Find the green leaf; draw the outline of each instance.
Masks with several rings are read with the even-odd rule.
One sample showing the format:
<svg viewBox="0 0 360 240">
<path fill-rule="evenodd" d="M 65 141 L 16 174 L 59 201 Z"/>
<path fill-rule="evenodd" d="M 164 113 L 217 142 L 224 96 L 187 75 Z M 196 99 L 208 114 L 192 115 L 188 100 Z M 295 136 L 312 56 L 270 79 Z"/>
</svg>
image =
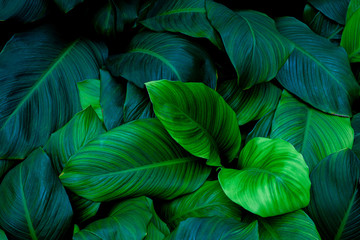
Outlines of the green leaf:
<svg viewBox="0 0 360 240">
<path fill-rule="evenodd" d="M 166 80 L 159 80 L 161 81 L 150 82 L 146 84 L 147 89 L 151 100 L 153 104 L 155 113 L 171 136 L 183 147 L 188 151 L 195 156 L 207 159 L 207 164 L 213 166 L 221 166 L 220 160 L 227 163 L 232 161 L 237 155 L 240 149 L 241 137 L 239 128 L 237 124 L 236 116 L 234 112 L 218 93 L 201 83 L 190 83 L 174 82 Z"/>
<path fill-rule="evenodd" d="M 99 68 L 107 54 L 106 46 L 87 40 L 77 40 L 71 43 L 63 41 L 60 36 L 48 27 L 42 27 L 28 32 L 17 34 L 10 40 L 0 54 L 0 84 L 2 88 L 2 97 L 0 101 L 0 142 L 5 144 L 0 144 L 0 159 L 23 159 L 34 149 L 45 144 L 51 133 L 62 127 L 77 112 L 81 110 L 76 82 L 86 79 L 99 78 Z"/>
<path fill-rule="evenodd" d="M 257 222 L 254 222 L 248 225 L 249 224 L 242 223 L 234 219 L 230 218 L 213 217 L 211 218 L 189 218 L 186 220 L 181 222 L 180 224 L 171 234 L 166 240 L 198 239 L 207 239 L 240 240 L 238 239 L 247 240 L 255 240 L 259 239 L 258 228 Z"/>
<path fill-rule="evenodd" d="M 360 161 L 350 149 L 345 149 L 330 155 L 321 161 L 312 172 L 310 178 L 312 183 L 311 192 L 311 200 L 308 209 L 309 215 L 314 221 L 323 239 L 358 239 L 360 230 L 360 191 L 359 187 L 360 169 Z"/>
<path fill-rule="evenodd" d="M 223 168 L 219 174 L 219 181 L 226 195 L 233 201 L 249 211 L 263 217 L 267 217 L 274 216 L 294 211 L 307 206 L 310 199 L 310 187 L 309 170 L 301 154 L 289 143 L 280 139 L 259 138 L 253 139 L 247 143 L 241 152 L 239 157 L 238 166 L 239 170 Z"/>
<path fill-rule="evenodd" d="M 147 234 L 147 227 L 153 215 L 149 208 L 149 201 L 152 201 L 145 197 L 140 197 L 138 198 L 130 199 L 119 203 L 111 210 L 108 217 L 98 220 L 90 224 L 76 234 L 74 236 L 73 240 L 98 240 L 102 239 L 131 240 L 143 239 Z"/>
<path fill-rule="evenodd" d="M 341 42 L 341 46 L 344 47 L 348 54 L 348 55 L 350 62 L 360 62 L 360 7 L 360 2 L 358 1 L 351 1 L 351 4 L 348 11 L 348 16 L 346 20 L 346 24 L 342 35 Z"/>
<path fill-rule="evenodd" d="M 202 218 L 209 217 L 230 218 L 240 220 L 241 218 L 241 208 L 227 197 L 223 191 L 218 181 L 208 181 L 195 192 L 176 199 L 169 202 L 161 203 L 160 210 L 160 214 L 168 225 L 173 229 L 179 225 L 181 221 L 191 218 Z"/>
<path fill-rule="evenodd" d="M 275 109 L 278 103 L 279 99 L 281 95 L 281 90 L 272 84 L 268 83 L 258 84 L 247 90 L 243 90 L 237 86 L 236 82 L 231 80 L 221 83 L 217 91 L 236 113 L 238 122 L 240 126 L 245 124 L 253 120 L 257 120 L 261 118 L 269 112 Z"/>
<path fill-rule="evenodd" d="M 350 68 L 349 62 L 345 50 L 332 44 L 329 40 L 318 35 L 313 32 L 303 23 L 291 17 L 284 17 L 277 20 L 277 26 L 280 32 L 295 44 L 295 49 L 285 64 L 280 70 L 276 78 L 286 89 L 314 107 L 327 113 L 345 116 L 351 116 L 351 105 L 355 98 L 357 98 L 359 93 L 359 87 Z"/>
<path fill-rule="evenodd" d="M 144 26 L 154 31 L 162 32 L 164 31 L 179 32 L 192 37 L 201 38 L 203 37 L 208 39 L 219 48 L 223 48 L 223 44 L 219 35 L 209 22 L 206 12 L 206 0 L 195 1 L 191 0 L 184 0 L 174 1 L 160 0 L 155 2 L 151 9 L 149 11 L 146 19 L 141 22 Z"/>
<path fill-rule="evenodd" d="M 127 52 L 119 55 L 111 56 L 107 62 L 107 66 L 113 76 L 121 76 L 130 81 L 140 88 L 144 88 L 146 82 L 163 79 L 176 80 L 185 82 L 194 81 L 203 82 L 215 90 L 217 78 L 215 67 L 209 55 L 201 48 L 183 37 L 168 33 L 163 33 L 141 32 L 132 39 Z"/>
<path fill-rule="evenodd" d="M 355 115 L 354 116 L 351 121 L 351 125 L 354 130 L 354 141 L 352 149 L 355 154 L 356 154 L 359 159 L 360 157 L 360 113 L 359 113 Z"/>
<path fill-rule="evenodd" d="M 64 239 L 65 235 L 70 228 L 73 212 L 66 192 L 51 165 L 51 161 L 43 150 L 40 148 L 31 153 L 25 160 L 10 171 L 5 177 L 0 186 L 1 197 L 0 200 L 0 226 L 7 232 L 9 237 L 17 239 Z"/>
<path fill-rule="evenodd" d="M 308 0 L 308 2 L 325 15 L 331 19 L 343 25 L 345 25 L 346 13 L 350 0 L 330 0 L 332 1 L 324 0 Z"/>
<path fill-rule="evenodd" d="M 143 89 L 139 88 L 129 81 L 127 84 L 126 95 L 124 106 L 124 122 L 128 122 L 133 121 L 138 119 L 151 118 L 155 117 L 155 116 L 151 102 L 148 94 L 146 90 L 147 89 Z"/>
<path fill-rule="evenodd" d="M 7 160 L 1 159 L 0 162 L 0 184 L 3 178 L 3 176 L 5 176 L 8 171 L 14 166 L 19 163 L 19 161 L 11 160 Z"/>
<path fill-rule="evenodd" d="M 247 89 L 258 83 L 269 81 L 275 77 L 278 71 L 283 65 L 293 49 L 292 45 L 287 39 L 280 35 L 276 28 L 275 23 L 271 18 L 264 14 L 254 11 L 242 11 L 234 12 L 223 5 L 210 1 L 207 3 L 208 17 L 211 23 L 220 34 L 227 53 L 237 73 L 239 87 L 243 89 Z"/>
<path fill-rule="evenodd" d="M 0 229 L 0 239 L 3 240 L 8 240 L 8 239 L 4 231 Z"/>
<path fill-rule="evenodd" d="M 83 0 L 54 0 L 56 4 L 57 4 L 60 9 L 66 13 L 73 9 L 74 7 L 83 2 L 85 1 Z"/>
<path fill-rule="evenodd" d="M 111 76 L 109 72 L 101 69 L 100 72 L 101 83 L 100 84 L 100 103 L 103 113 L 104 119 L 104 123 L 107 129 L 108 130 L 112 130 L 111 129 L 121 125 L 123 121 L 124 114 L 123 110 L 123 106 L 125 101 L 126 91 L 126 83 L 123 81 L 119 81 Z"/>
<path fill-rule="evenodd" d="M 95 111 L 101 121 L 103 121 L 103 117 L 102 110 L 100 104 L 100 80 L 96 79 L 88 79 L 77 83 L 77 84 L 79 90 L 80 102 L 83 109 L 88 108 L 86 107 L 91 106 Z"/>
<path fill-rule="evenodd" d="M 299 101 L 288 92 L 284 91 L 276 111 L 272 126 L 270 138 L 280 138 L 289 142 L 303 155 L 306 162 L 309 167 L 310 171 L 325 157 L 344 148 L 351 148 L 353 144 L 354 133 L 350 123 L 350 119 L 326 114 L 315 109 Z"/>
<path fill-rule="evenodd" d="M 346 22 L 348 22 L 355 13 L 359 10 L 360 6 L 360 0 L 350 0 L 350 1 L 347 11 L 346 18 Z"/>
<path fill-rule="evenodd" d="M 23 23 L 27 23 L 35 21 L 40 19 L 44 17 L 47 13 L 47 2 L 42 0 L 30 0 L 26 1 L 20 0 L 13 0 L 9 1 L 5 0 L 0 0 L 0 21 L 11 20 L 15 20 Z"/>
<path fill-rule="evenodd" d="M 247 136 L 246 139 L 245 144 L 249 142 L 252 139 L 256 137 L 262 137 L 269 138 L 271 133 L 272 123 L 275 114 L 275 110 L 274 110 L 272 111 L 271 111 L 262 117 L 256 124 L 252 130 Z"/>
<path fill-rule="evenodd" d="M 179 146 L 166 131 L 157 119 L 143 119 L 124 124 L 98 136 L 87 144 L 76 154 L 67 163 L 60 177 L 64 186 L 82 197 L 95 201 L 107 201 L 124 197 L 145 195 L 165 199 L 171 199 L 194 191 L 204 183 L 210 172 L 209 168 L 199 159 L 192 156 Z"/>
</svg>

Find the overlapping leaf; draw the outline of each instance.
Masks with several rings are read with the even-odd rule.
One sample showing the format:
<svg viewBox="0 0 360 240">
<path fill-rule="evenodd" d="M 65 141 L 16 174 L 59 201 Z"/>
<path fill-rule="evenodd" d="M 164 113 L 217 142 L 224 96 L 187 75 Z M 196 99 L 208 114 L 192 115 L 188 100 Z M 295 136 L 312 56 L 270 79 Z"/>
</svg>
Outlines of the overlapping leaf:
<svg viewBox="0 0 360 240">
<path fill-rule="evenodd" d="M 275 114 L 275 110 L 273 110 L 262 117 L 256 124 L 252 130 L 247 136 L 246 139 L 246 143 L 250 141 L 252 139 L 256 137 L 264 137 L 269 138 L 271 133 L 272 123 Z"/>
<path fill-rule="evenodd" d="M 78 88 L 79 90 L 80 102 L 83 109 L 88 108 L 86 107 L 91 106 L 95 111 L 101 121 L 103 121 L 103 117 L 102 110 L 100 104 L 100 80 L 96 79 L 87 79 L 85 80 L 77 83 Z"/>
<path fill-rule="evenodd" d="M 5 144 L 0 144 L 0 159 L 11 158 L 20 159 L 25 157 L 34 149 L 46 143 L 50 134 L 64 125 L 77 112 L 81 110 L 76 82 L 86 79 L 99 78 L 99 68 L 107 54 L 106 46 L 87 40 L 77 40 L 71 43 L 64 42 L 50 27 L 42 27 L 28 32 L 17 34 L 9 41 L 0 55 L 0 82 L 2 91 L 0 101 L 0 142 Z"/>
<path fill-rule="evenodd" d="M 40 148 L 32 152 L 25 160 L 10 171 L 5 177 L 0 186 L 1 197 L 0 200 L 0 225 L 7 233 L 11 239 L 64 239 L 71 224 L 73 212 L 67 195 L 56 174 L 51 165 L 51 161 L 44 151 Z"/>
<path fill-rule="evenodd" d="M 106 201 L 124 197 L 145 195 L 165 199 L 171 199 L 196 190 L 204 183 L 210 172 L 209 168 L 205 166 L 201 159 L 193 157 L 177 144 L 166 131 L 157 119 L 143 119 L 122 125 L 98 136 L 87 144 L 69 160 L 60 177 L 64 185 L 78 195 L 94 201 Z"/>
<path fill-rule="evenodd" d="M 136 35 L 132 40 L 127 52 L 119 55 L 111 56 L 106 63 L 113 76 L 121 76 L 130 81 L 140 88 L 144 88 L 144 83 L 151 81 L 162 79 L 176 80 L 185 82 L 194 81 L 203 82 L 212 88 L 215 88 L 217 79 L 215 67 L 209 55 L 199 46 L 180 36 L 168 33 L 163 33 L 143 32 Z"/>
<path fill-rule="evenodd" d="M 317 165 L 317 163 L 330 154 L 345 148 L 351 148 L 353 144 L 354 132 L 350 124 L 350 119 L 326 114 L 315 109 L 301 102 L 286 91 L 284 91 L 276 111 L 272 126 L 270 138 L 280 138 L 285 140 L 292 144 L 303 155 L 306 162 L 309 167 L 310 171 Z"/>
<path fill-rule="evenodd" d="M 235 12 L 216 2 L 208 1 L 207 4 L 208 17 L 211 23 L 220 34 L 227 53 L 237 73 L 238 81 L 238 85 L 243 89 L 249 88 L 258 83 L 269 81 L 275 77 L 278 71 L 285 62 L 293 48 L 292 44 L 277 31 L 274 21 L 266 15 L 259 12 L 251 11 L 243 11 Z"/>
<path fill-rule="evenodd" d="M 322 111 L 332 114 L 344 116 L 351 116 L 351 104 L 358 95 L 360 89 L 351 71 L 345 50 L 332 44 L 329 40 L 318 35 L 313 32 L 303 23 L 291 17 L 284 17 L 277 20 L 277 26 L 280 32 L 295 44 L 295 49 L 285 64 L 278 73 L 276 78 L 286 89 L 314 107 Z"/>
<path fill-rule="evenodd" d="M 356 154 L 359 159 L 360 157 L 360 115 L 359 113 L 355 115 L 354 116 L 351 121 L 351 125 L 354 130 L 354 141 L 352 149 L 355 154 Z"/>
<path fill-rule="evenodd" d="M 301 154 L 297 152 L 291 144 L 281 139 L 271 139 L 258 137 L 249 141 L 240 153 L 238 164 L 238 170 L 223 168 L 219 174 L 219 181 L 226 195 L 233 201 L 237 203 L 245 209 L 262 217 L 267 217 L 274 216 L 294 211 L 307 206 L 310 199 L 310 187 L 309 170 Z"/>
<path fill-rule="evenodd" d="M 345 24 L 346 14 L 347 10 L 350 0 L 333 0 L 329 1 L 325 0 L 308 0 L 309 3 L 319 10 L 328 17 L 334 20 L 343 25 Z"/>
<path fill-rule="evenodd" d="M 235 113 L 219 94 L 210 88 L 201 83 L 190 83 L 174 82 L 166 80 L 159 80 L 161 81 L 150 82 L 146 84 L 154 109 L 156 115 L 173 138 L 183 147 L 193 155 L 207 159 L 207 165 L 220 166 L 221 159 L 225 163 L 231 162 L 237 155 L 240 149 L 241 137 L 237 122 Z"/>
<path fill-rule="evenodd" d="M 347 52 L 350 62 L 360 62 L 360 1 L 355 0 L 357 1 L 352 0 L 350 5 L 349 8 L 347 16 L 346 23 L 342 36 L 341 41 L 341 46 L 343 46 Z"/>
<path fill-rule="evenodd" d="M 360 161 L 350 149 L 345 149 L 338 152 L 334 153 L 323 159 L 313 171 L 310 176 L 312 184 L 311 191 L 311 200 L 307 210 L 310 216 L 314 221 L 323 239 L 358 239 L 360 228 L 360 191 L 359 187 L 360 169 Z"/>
</svg>

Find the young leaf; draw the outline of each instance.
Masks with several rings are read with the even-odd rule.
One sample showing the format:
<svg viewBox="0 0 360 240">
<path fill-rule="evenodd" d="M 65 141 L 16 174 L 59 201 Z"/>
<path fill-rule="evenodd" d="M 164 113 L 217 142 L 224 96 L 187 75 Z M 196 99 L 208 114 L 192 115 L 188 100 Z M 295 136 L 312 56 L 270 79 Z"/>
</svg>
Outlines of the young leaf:
<svg viewBox="0 0 360 240">
<path fill-rule="evenodd" d="M 345 149 L 328 156 L 320 162 L 316 168 L 312 172 L 310 178 L 312 183 L 311 192 L 311 198 L 310 203 L 307 209 L 310 217 L 313 219 L 323 239 L 358 239 L 360 230 L 360 196 L 359 181 L 360 173 L 360 161 L 350 149 Z"/>
<path fill-rule="evenodd" d="M 243 11 L 235 12 L 216 2 L 208 1 L 207 4 L 208 17 L 211 23 L 220 34 L 227 53 L 237 73 L 238 80 L 238 84 L 241 89 L 247 89 L 258 83 L 270 81 L 275 77 L 278 71 L 283 65 L 293 49 L 292 44 L 277 31 L 274 21 L 266 15 L 259 12 L 251 11 Z"/>
<path fill-rule="evenodd" d="M 310 198 L 310 187 L 309 170 L 301 154 L 289 143 L 280 139 L 254 138 L 246 144 L 239 156 L 238 167 L 239 170 L 223 168 L 219 174 L 219 181 L 226 195 L 233 201 L 249 211 L 263 217 L 275 216 L 297 210 L 308 205 Z"/>
<path fill-rule="evenodd" d="M 95 111 L 101 121 L 103 121 L 103 117 L 102 110 L 100 104 L 100 80 L 96 79 L 88 79 L 77 83 L 77 85 L 79 90 L 80 102 L 83 110 L 89 106 L 91 106 Z"/>
<path fill-rule="evenodd" d="M 9 235 L 13 239 L 64 239 L 65 235 L 70 227 L 73 213 L 68 197 L 65 190 L 52 167 L 50 159 L 43 150 L 40 148 L 31 153 L 25 160 L 10 171 L 5 177 L 0 186 L 0 191 L 2 196 L 0 199 L 0 225 Z"/>
<path fill-rule="evenodd" d="M 0 54 L 0 84 L 2 88 L 2 97 L 0 101 L 0 142 L 5 144 L 0 144 L 0 159 L 21 159 L 25 157 L 34 149 L 46 143 L 51 133 L 62 127 L 77 112 L 81 110 L 76 82 L 86 79 L 99 78 L 99 68 L 107 54 L 106 46 L 87 40 L 77 40 L 71 43 L 64 42 L 51 28 L 44 26 L 28 32 L 17 34 L 10 40 Z"/>
<path fill-rule="evenodd" d="M 280 138 L 285 140 L 292 144 L 303 156 L 311 172 L 318 162 L 330 154 L 345 148 L 351 148 L 353 144 L 354 133 L 350 123 L 350 119 L 326 114 L 315 109 L 299 101 L 288 92 L 284 91 L 276 111 L 272 126 L 270 138 Z"/>
<path fill-rule="evenodd" d="M 166 80 L 159 80 L 161 81 L 150 82 L 146 84 L 147 89 L 151 100 L 153 104 L 155 113 L 171 136 L 183 147 L 188 151 L 195 156 L 207 159 L 207 164 L 213 166 L 221 166 L 220 159 L 227 163 L 232 161 L 238 153 L 240 148 L 241 137 L 235 113 L 219 94 L 210 88 L 201 83 L 190 83 L 174 82 Z"/>
<path fill-rule="evenodd" d="M 335 46 L 329 40 L 318 35 L 313 32 L 303 23 L 291 17 L 284 17 L 277 20 L 277 26 L 280 32 L 295 44 L 295 49 L 283 67 L 281 68 L 276 77 L 279 82 L 289 91 L 314 107 L 327 113 L 344 116 L 351 116 L 351 104 L 358 96 L 360 88 L 351 71 L 346 52 L 343 48 Z"/>
<path fill-rule="evenodd" d="M 147 82 L 163 79 L 176 80 L 185 82 L 194 81 L 203 82 L 215 90 L 217 79 L 215 67 L 209 55 L 201 48 L 183 37 L 168 33 L 163 33 L 143 32 L 136 35 L 131 41 L 128 52 L 118 55 L 110 57 L 107 62 L 107 66 L 113 76 L 121 76 L 130 81 L 140 88 L 144 88 L 144 84 Z"/>
<path fill-rule="evenodd" d="M 195 191 L 204 183 L 211 170 L 200 160 L 191 155 L 175 142 L 157 119 L 143 119 L 124 124 L 96 137 L 75 154 L 66 165 L 60 178 L 64 186 L 80 196 L 95 201 L 107 201 L 124 197 L 145 195 L 165 199 L 171 199 Z"/>
</svg>

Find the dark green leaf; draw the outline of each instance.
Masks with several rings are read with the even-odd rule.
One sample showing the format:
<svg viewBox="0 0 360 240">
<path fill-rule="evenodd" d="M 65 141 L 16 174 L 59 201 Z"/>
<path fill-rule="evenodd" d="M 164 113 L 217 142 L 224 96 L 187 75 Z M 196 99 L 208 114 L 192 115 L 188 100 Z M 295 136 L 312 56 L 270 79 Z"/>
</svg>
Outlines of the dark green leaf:
<svg viewBox="0 0 360 240">
<path fill-rule="evenodd" d="M 355 98 L 357 98 L 359 93 L 359 87 L 350 68 L 346 52 L 343 48 L 335 46 L 329 40 L 318 35 L 313 32 L 303 23 L 291 17 L 284 17 L 277 20 L 277 26 L 280 32 L 295 44 L 295 49 L 285 64 L 280 70 L 277 76 L 278 81 L 289 91 L 314 107 L 328 113 L 344 116 L 351 116 L 351 105 Z"/>
<path fill-rule="evenodd" d="M 0 184 L 3 177 L 4 176 L 5 176 L 8 171 L 14 166 L 19 163 L 19 161 L 13 160 L 9 160 L 1 159 L 0 162 Z"/>
<path fill-rule="evenodd" d="M 308 0 L 309 3 L 319 10 L 328 17 L 334 20 L 343 25 L 345 25 L 346 14 L 347 10 L 350 0 L 330 0 L 332 1 L 324 0 Z"/>
<path fill-rule="evenodd" d="M 74 7 L 83 2 L 85 1 L 83 0 L 54 0 L 56 4 L 57 4 L 60 9 L 66 13 L 73 9 Z"/>
<path fill-rule="evenodd" d="M 1 197 L 0 200 L 0 225 L 12 238 L 10 239 L 31 239 L 35 240 L 42 239 L 64 239 L 65 235 L 70 227 L 73 212 L 67 195 L 56 174 L 51 165 L 51 161 L 44 151 L 40 148 L 32 152 L 25 160 L 10 171 L 5 177 L 0 186 Z"/>
<path fill-rule="evenodd" d="M 47 7 L 47 2 L 43 0 L 26 0 L 28 1 L 20 0 L 0 0 L 0 21 L 9 20 L 16 20 L 25 23 L 32 22 L 42 18 L 46 15 Z"/>
<path fill-rule="evenodd" d="M 154 107 L 154 112 L 170 134 L 178 143 L 193 155 L 207 159 L 207 164 L 213 166 L 221 166 L 220 160 L 226 163 L 231 162 L 237 155 L 240 149 L 241 137 L 239 127 L 238 127 L 235 113 L 219 94 L 210 88 L 201 83 L 188 83 L 176 82 L 165 80 L 150 82 L 146 84 L 149 95 Z"/>
<path fill-rule="evenodd" d="M 351 121 L 351 125 L 354 130 L 354 141 L 352 149 L 359 159 L 360 157 L 360 113 L 359 113 L 355 115 L 354 116 Z"/>
<path fill-rule="evenodd" d="M 262 137 L 269 138 L 271 133 L 272 123 L 275 114 L 275 110 L 271 111 L 262 117 L 256 124 L 251 132 L 247 135 L 245 143 L 247 143 L 252 139 L 256 137 Z"/>
</svg>

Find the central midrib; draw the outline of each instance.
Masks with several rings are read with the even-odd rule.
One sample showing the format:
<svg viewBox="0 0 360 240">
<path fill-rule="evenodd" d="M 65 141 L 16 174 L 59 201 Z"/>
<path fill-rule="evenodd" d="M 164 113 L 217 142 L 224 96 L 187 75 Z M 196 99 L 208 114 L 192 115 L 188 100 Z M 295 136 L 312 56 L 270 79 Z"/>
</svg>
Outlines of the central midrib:
<svg viewBox="0 0 360 240">
<path fill-rule="evenodd" d="M 159 14 L 159 16 L 163 16 L 175 14 L 186 13 L 206 13 L 205 9 L 203 8 L 182 8 L 180 9 L 176 9 L 168 11 L 162 12 L 164 13 Z"/>
</svg>

